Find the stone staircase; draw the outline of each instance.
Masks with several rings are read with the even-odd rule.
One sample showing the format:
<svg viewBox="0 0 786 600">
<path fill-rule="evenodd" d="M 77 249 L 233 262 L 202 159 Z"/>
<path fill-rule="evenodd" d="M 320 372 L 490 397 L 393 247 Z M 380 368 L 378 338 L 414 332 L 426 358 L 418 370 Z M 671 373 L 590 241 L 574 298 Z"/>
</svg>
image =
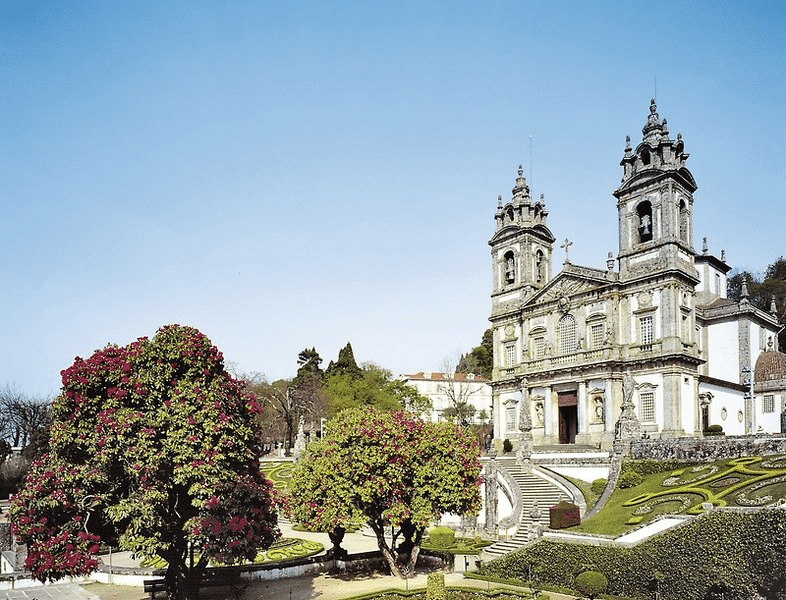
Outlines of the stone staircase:
<svg viewBox="0 0 786 600">
<path fill-rule="evenodd" d="M 529 541 L 530 527 L 533 523 L 531 513 L 536 502 L 540 513 L 539 523 L 544 527 L 548 527 L 549 519 L 548 509 L 563 499 L 575 500 L 567 491 L 545 477 L 543 473 L 537 467 L 530 473 L 524 471 L 516 464 L 515 459 L 503 459 L 498 461 L 500 467 L 507 471 L 518 486 L 522 501 L 522 509 L 515 535 L 507 540 L 501 540 L 483 550 L 484 560 L 489 560 L 525 546 Z"/>
</svg>

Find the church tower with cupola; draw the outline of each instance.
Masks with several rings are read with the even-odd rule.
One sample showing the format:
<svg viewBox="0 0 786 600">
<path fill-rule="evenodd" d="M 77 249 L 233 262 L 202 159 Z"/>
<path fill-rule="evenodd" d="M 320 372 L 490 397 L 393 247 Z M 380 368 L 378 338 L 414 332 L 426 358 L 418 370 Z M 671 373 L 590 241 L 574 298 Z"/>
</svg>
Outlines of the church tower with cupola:
<svg viewBox="0 0 786 600">
<path fill-rule="evenodd" d="M 547 226 L 548 213 L 543 195 L 539 201 L 532 201 L 529 186 L 524 175 L 523 168 L 519 166 L 517 178 L 513 188 L 511 200 L 504 205 L 500 195 L 495 215 L 496 231 L 489 243 L 492 251 L 493 276 L 492 299 L 494 306 L 519 302 L 531 295 L 534 291 L 542 288 L 551 279 L 552 245 L 555 239 Z"/>
<path fill-rule="evenodd" d="M 681 134 L 674 140 L 670 138 L 666 119 L 660 120 L 655 100 L 651 100 L 647 122 L 642 130 L 643 139 L 633 151 L 628 135 L 624 156 L 620 163 L 623 168 L 623 176 L 621 184 L 614 194 L 617 199 L 619 226 L 619 270 L 622 278 L 632 277 L 658 269 L 678 270 L 694 276 L 693 260 L 695 253 L 693 246 L 693 194 L 697 188 L 694 178 L 685 165 L 689 155 L 685 152 Z"/>
<path fill-rule="evenodd" d="M 663 366 L 661 386 L 663 423 L 661 437 L 681 435 L 686 427 L 693 429 L 692 416 L 684 410 L 695 393 L 697 366 L 702 362 L 695 333 L 696 317 L 696 289 L 700 281 L 695 264 L 696 252 L 693 246 L 693 194 L 698 187 L 686 164 L 688 156 L 680 133 L 675 140 L 670 137 L 666 120 L 659 117 L 656 104 L 651 100 L 647 121 L 642 130 L 642 140 L 633 150 L 628 137 L 622 161 L 623 175 L 621 184 L 613 193 L 617 200 L 619 235 L 619 277 L 621 294 L 622 338 L 629 344 L 628 359 L 656 361 Z"/>
</svg>

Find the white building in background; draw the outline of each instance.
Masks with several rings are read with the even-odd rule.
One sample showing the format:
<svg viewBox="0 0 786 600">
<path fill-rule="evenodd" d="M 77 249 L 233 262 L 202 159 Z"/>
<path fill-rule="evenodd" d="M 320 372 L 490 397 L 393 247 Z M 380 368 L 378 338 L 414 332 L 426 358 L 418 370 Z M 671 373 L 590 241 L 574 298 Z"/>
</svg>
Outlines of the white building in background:
<svg viewBox="0 0 786 600">
<path fill-rule="evenodd" d="M 542 198 L 534 202 L 521 167 L 508 203 L 500 197 L 495 214 L 496 230 L 490 241 L 493 271 L 491 324 L 494 332 L 494 365 L 492 379 L 495 439 L 516 439 L 523 401 L 531 419 L 533 445 L 582 444 L 610 449 L 622 407 L 624 390 L 629 390 L 642 435 L 657 439 L 703 435 L 709 425 L 721 425 L 727 435 L 782 432 L 781 418 L 786 400 L 786 356 L 777 351 L 778 322 L 773 314 L 750 305 L 745 291 L 740 302 L 726 298 L 727 265 L 723 251 L 718 258 L 708 253 L 706 238 L 697 251 L 694 240 L 694 193 L 698 187 L 686 164 L 688 157 L 681 135 L 671 139 L 665 119 L 661 120 L 653 100 L 640 143 L 633 149 L 628 138 L 622 161 L 622 184 L 613 193 L 618 222 L 618 254 L 608 253 L 605 269 L 573 265 L 569 258 L 569 239 L 560 245 L 565 255 L 561 270 L 553 276 L 555 237 L 547 226 L 548 211 Z M 598 252 L 606 255 L 607 247 L 598 247 Z"/>
<path fill-rule="evenodd" d="M 474 424 L 490 423 L 492 412 L 492 392 L 489 380 L 477 375 L 470 373 L 419 372 L 414 374 L 404 374 L 399 377 L 404 383 L 413 387 L 422 395 L 428 398 L 432 404 L 432 411 L 424 416 L 424 420 L 435 422 L 446 419 L 443 412 L 459 403 L 465 403 L 472 406 L 475 410 L 470 422 Z"/>
</svg>

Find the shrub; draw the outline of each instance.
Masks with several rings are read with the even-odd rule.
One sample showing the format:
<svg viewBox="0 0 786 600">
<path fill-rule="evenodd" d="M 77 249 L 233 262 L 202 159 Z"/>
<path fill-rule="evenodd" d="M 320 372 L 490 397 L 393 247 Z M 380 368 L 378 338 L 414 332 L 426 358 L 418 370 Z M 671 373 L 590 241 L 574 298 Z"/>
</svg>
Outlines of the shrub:
<svg viewBox="0 0 786 600">
<path fill-rule="evenodd" d="M 428 573 L 426 592 L 426 600 L 445 600 L 446 596 L 445 581 L 443 572 Z"/>
<path fill-rule="evenodd" d="M 428 533 L 430 545 L 436 548 L 448 548 L 453 547 L 455 540 L 455 532 L 451 528 L 442 526 L 432 528 Z"/>
<path fill-rule="evenodd" d="M 608 580 L 604 574 L 598 571 L 587 570 L 578 574 L 575 579 L 575 585 L 577 590 L 592 600 L 598 597 L 598 595 L 604 592 L 608 586 Z"/>
<path fill-rule="evenodd" d="M 559 529 L 569 527 L 580 524 L 580 511 L 578 506 L 566 501 L 562 501 L 549 509 L 550 528 L 555 529 Z"/>
<path fill-rule="evenodd" d="M 708 426 L 704 433 L 705 435 L 710 436 L 723 435 L 723 427 L 718 424 L 714 424 Z"/>
<path fill-rule="evenodd" d="M 508 439 L 506 438 L 503 442 L 503 453 L 508 453 L 512 452 L 513 448 L 512 442 Z"/>
<path fill-rule="evenodd" d="M 637 472 L 633 470 L 628 469 L 621 472 L 618 482 L 618 486 L 622 489 L 625 489 L 635 487 L 641 484 L 643 480 L 642 475 Z"/>
<path fill-rule="evenodd" d="M 479 573 L 526 580 L 531 569 L 538 564 L 542 581 L 549 586 L 566 588 L 575 586 L 576 565 L 594 565 L 593 569 L 606 574 L 608 581 L 607 593 L 628 598 L 651 598 L 659 580 L 661 600 L 703 599 L 718 583 L 727 587 L 726 598 L 781 597 L 786 588 L 782 565 L 786 562 L 786 546 L 782 542 L 786 524 L 786 510 L 766 510 L 750 513 L 713 511 L 680 527 L 647 540 L 632 548 L 609 547 L 544 541 L 483 564 Z"/>
<path fill-rule="evenodd" d="M 591 485 L 591 489 L 592 493 L 598 496 L 602 494 L 608 480 L 600 478 L 593 481 Z"/>
</svg>

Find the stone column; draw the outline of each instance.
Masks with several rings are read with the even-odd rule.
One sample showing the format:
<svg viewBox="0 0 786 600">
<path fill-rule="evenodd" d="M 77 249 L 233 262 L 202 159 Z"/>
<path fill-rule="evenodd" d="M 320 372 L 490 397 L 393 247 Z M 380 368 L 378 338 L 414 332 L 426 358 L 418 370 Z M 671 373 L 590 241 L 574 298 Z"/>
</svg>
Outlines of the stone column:
<svg viewBox="0 0 786 600">
<path fill-rule="evenodd" d="M 577 424 L 578 434 L 589 434 L 589 422 L 591 421 L 591 417 L 588 413 L 587 406 L 587 381 L 583 381 L 579 383 L 577 393 Z"/>
<path fill-rule="evenodd" d="M 531 410 L 529 398 L 528 383 L 527 378 L 521 378 L 519 382 L 520 394 L 519 417 L 518 421 L 519 439 L 516 461 L 522 468 L 526 472 L 531 472 L 532 468 L 531 457 L 533 444 Z"/>
<path fill-rule="evenodd" d="M 664 386 L 663 393 L 663 421 L 664 425 L 661 435 L 662 438 L 675 438 L 684 436 L 684 430 L 681 422 L 682 418 L 681 414 L 682 406 L 682 380 L 683 374 L 679 372 L 671 372 L 663 374 L 663 382 Z M 691 404 L 695 406 L 696 404 L 695 400 L 691 398 Z"/>
<path fill-rule="evenodd" d="M 554 403 L 552 390 L 551 386 L 546 386 L 545 391 L 543 416 L 544 438 L 545 440 L 549 440 L 553 436 L 554 432 L 553 420 L 554 418 Z"/>
<path fill-rule="evenodd" d="M 484 471 L 483 479 L 485 486 L 485 527 L 487 534 L 494 536 L 497 534 L 498 513 L 497 484 L 497 464 L 492 453 L 492 459 L 488 462 Z"/>
</svg>

